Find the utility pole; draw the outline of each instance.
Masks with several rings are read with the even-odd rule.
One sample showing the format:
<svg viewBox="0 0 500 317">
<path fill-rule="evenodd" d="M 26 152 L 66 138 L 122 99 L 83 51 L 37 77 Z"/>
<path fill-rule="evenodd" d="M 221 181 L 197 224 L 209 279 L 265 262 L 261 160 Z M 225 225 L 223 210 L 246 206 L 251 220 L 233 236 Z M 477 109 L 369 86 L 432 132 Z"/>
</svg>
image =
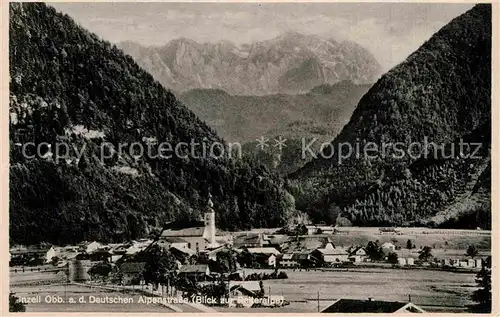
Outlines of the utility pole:
<svg viewBox="0 0 500 317">
<path fill-rule="evenodd" d="M 317 296 L 317 311 L 320 312 L 320 294 L 318 289 Z"/>
</svg>

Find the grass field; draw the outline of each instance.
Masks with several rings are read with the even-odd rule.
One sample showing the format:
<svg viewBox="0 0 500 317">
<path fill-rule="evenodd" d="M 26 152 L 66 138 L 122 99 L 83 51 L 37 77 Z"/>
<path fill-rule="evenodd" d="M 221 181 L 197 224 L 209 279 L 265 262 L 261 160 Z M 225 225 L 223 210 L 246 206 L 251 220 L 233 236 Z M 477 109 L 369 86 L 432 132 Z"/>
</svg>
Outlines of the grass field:
<svg viewBox="0 0 500 317">
<path fill-rule="evenodd" d="M 318 291 L 320 299 L 319 304 L 321 310 L 338 298 L 366 299 L 371 298 L 382 300 L 401 301 L 407 301 L 410 294 L 412 302 L 429 311 L 454 312 L 465 311 L 466 305 L 471 304 L 470 295 L 476 289 L 475 274 L 463 274 L 439 271 L 385 269 L 369 269 L 359 269 L 355 271 L 341 272 L 300 271 L 285 270 L 289 278 L 284 280 L 264 280 L 265 291 L 274 295 L 283 295 L 286 300 L 291 301 L 290 305 L 280 308 L 245 309 L 231 308 L 217 308 L 221 311 L 244 312 L 270 311 L 275 312 L 317 312 L 318 306 Z M 257 270 L 251 270 L 248 274 Z"/>
<path fill-rule="evenodd" d="M 377 268 L 358 268 L 341 272 L 303 271 L 283 270 L 288 274 L 288 279 L 280 280 L 264 280 L 265 294 L 282 295 L 291 304 L 281 308 L 254 309 L 216 308 L 221 311 L 248 312 L 316 312 L 318 308 L 318 291 L 319 293 L 319 308 L 322 309 L 338 298 L 374 299 L 400 301 L 407 301 L 409 294 L 414 303 L 429 311 L 454 312 L 465 311 L 467 305 L 471 304 L 470 295 L 476 288 L 474 273 L 457 273 L 442 271 L 389 269 Z M 139 294 L 128 294 L 75 285 L 54 284 L 48 285 L 36 285 L 37 280 L 46 281 L 48 273 L 29 272 L 24 274 L 16 273 L 11 273 L 11 291 L 19 297 L 42 296 L 42 303 L 32 304 L 27 305 L 27 312 L 48 312 L 52 311 L 71 312 L 173 312 L 169 308 L 158 305 L 149 305 L 137 303 Z M 103 296 L 132 298 L 135 303 L 125 304 L 107 304 L 89 303 L 89 296 L 103 297 Z M 58 295 L 66 300 L 71 297 L 77 299 L 83 296 L 88 303 L 66 303 L 60 304 L 46 303 L 43 298 L 48 295 Z M 186 312 L 192 312 L 197 311 L 184 304 L 181 308 Z M 246 274 L 266 271 L 270 274 L 271 270 L 246 270 Z"/>
<path fill-rule="evenodd" d="M 356 231 L 347 231 L 343 234 L 333 234 L 307 235 L 299 237 L 299 243 L 292 241 L 287 246 L 287 250 L 299 250 L 301 249 L 312 250 L 322 246 L 326 238 L 333 242 L 335 246 L 346 248 L 355 245 L 366 246 L 369 241 L 374 241 L 379 240 L 380 243 L 389 242 L 402 249 L 406 248 L 407 241 L 411 240 L 417 250 L 424 246 L 429 246 L 434 249 L 445 250 L 462 250 L 459 254 L 464 254 L 469 245 L 475 245 L 482 254 L 488 254 L 491 249 L 491 235 L 487 234 L 477 234 L 473 231 L 467 231 L 453 230 L 454 234 L 441 233 L 446 230 L 433 231 L 437 233 L 421 234 L 417 231 L 410 231 L 399 234 L 380 234 L 378 228 L 356 228 Z M 429 232 L 434 232 L 428 228 Z"/>
</svg>

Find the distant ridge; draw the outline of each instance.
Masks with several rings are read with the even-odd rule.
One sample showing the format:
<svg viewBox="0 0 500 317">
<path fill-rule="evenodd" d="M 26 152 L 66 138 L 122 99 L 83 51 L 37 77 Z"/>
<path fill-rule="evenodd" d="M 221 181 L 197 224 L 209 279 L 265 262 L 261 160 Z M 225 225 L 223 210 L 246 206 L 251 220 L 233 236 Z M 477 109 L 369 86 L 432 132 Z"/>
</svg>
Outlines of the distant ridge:
<svg viewBox="0 0 500 317">
<path fill-rule="evenodd" d="M 282 93 L 292 94 L 305 93 L 317 85 L 332 84 L 345 80 L 360 84 L 372 83 L 376 80 L 381 68 L 375 58 L 363 47 L 353 42 L 345 41 L 324 40 L 316 36 L 302 34 L 295 32 L 288 32 L 276 38 L 239 47 L 229 41 L 201 44 L 186 38 L 175 39 L 160 47 L 145 47 L 133 42 L 123 42 L 118 45 L 135 59 L 138 64 L 153 75 L 163 86 L 178 92 L 199 88 L 210 89 L 221 89 L 233 95 L 262 95 Z"/>
</svg>

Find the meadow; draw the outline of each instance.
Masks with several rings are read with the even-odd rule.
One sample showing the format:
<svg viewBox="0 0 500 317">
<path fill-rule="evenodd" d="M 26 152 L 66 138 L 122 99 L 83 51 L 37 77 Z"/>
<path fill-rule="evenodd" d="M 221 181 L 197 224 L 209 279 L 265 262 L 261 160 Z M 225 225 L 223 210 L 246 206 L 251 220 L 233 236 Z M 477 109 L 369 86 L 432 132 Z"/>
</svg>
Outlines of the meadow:
<svg viewBox="0 0 500 317">
<path fill-rule="evenodd" d="M 379 300 L 400 301 L 407 301 L 411 295 L 411 301 L 429 312 L 463 312 L 471 304 L 470 295 L 476 288 L 474 273 L 456 273 L 441 271 L 370 268 L 364 269 L 363 268 L 341 272 L 302 271 L 285 270 L 289 279 L 279 280 L 264 280 L 265 292 L 272 295 L 283 295 L 290 305 L 279 308 L 246 309 L 230 308 L 217 308 L 221 311 L 244 312 L 270 311 L 275 312 L 318 312 L 318 291 L 319 293 L 319 306 L 320 310 L 326 307 L 335 300 L 339 298 L 366 299 L 371 298 Z M 249 270 L 247 274 L 257 271 Z"/>
</svg>

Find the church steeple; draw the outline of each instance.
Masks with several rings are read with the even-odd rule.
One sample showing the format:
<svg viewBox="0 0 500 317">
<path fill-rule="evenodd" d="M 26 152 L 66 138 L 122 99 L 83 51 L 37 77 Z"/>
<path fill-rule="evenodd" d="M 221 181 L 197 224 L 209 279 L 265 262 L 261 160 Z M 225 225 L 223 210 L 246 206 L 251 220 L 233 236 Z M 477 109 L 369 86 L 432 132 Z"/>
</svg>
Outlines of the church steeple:
<svg viewBox="0 0 500 317">
<path fill-rule="evenodd" d="M 216 235 L 215 216 L 215 212 L 213 208 L 213 204 L 212 197 L 211 193 L 209 191 L 207 204 L 204 216 L 205 229 L 204 236 L 209 242 L 210 246 L 214 247 L 217 245 L 215 237 Z"/>
</svg>

